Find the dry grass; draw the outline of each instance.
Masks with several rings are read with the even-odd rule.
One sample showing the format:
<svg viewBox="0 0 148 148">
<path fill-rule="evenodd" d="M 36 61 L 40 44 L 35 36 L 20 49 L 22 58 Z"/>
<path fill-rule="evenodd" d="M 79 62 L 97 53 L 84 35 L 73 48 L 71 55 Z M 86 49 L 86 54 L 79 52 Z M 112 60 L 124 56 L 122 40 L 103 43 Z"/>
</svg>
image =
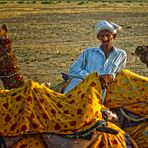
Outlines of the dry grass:
<svg viewBox="0 0 148 148">
<path fill-rule="evenodd" d="M 128 53 L 128 57 L 127 68 L 134 72 L 138 73 L 145 76 L 148 76 L 148 71 L 145 65 L 143 64 L 133 56 L 131 56 L 131 52 L 133 52 L 136 46 L 140 45 L 147 44 L 148 30 L 148 3 L 144 2 L 134 3 L 112 3 L 90 2 L 85 3 L 79 2 L 65 2 L 45 4 L 37 2 L 34 4 L 20 3 L 12 3 L 0 4 L 0 24 L 6 23 L 10 29 L 9 34 L 13 39 L 13 46 L 12 46 L 17 57 L 21 72 L 24 74 L 26 79 L 33 79 L 39 82 L 51 81 L 56 83 L 61 80 L 60 72 L 67 72 L 69 67 L 79 55 L 81 51 L 85 48 L 98 46 L 98 42 L 95 36 L 95 25 L 98 20 L 106 20 L 115 22 L 121 25 L 123 29 L 123 31 L 119 33 L 117 40 L 115 42 L 115 46 L 125 49 Z"/>
</svg>

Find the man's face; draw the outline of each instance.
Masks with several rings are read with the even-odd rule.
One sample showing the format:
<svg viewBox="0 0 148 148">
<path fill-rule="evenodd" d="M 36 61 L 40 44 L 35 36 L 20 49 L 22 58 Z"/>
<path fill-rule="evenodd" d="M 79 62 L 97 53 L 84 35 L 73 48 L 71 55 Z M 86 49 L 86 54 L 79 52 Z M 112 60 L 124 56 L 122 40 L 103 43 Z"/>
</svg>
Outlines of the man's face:
<svg viewBox="0 0 148 148">
<path fill-rule="evenodd" d="M 103 48 L 111 48 L 112 46 L 113 39 L 115 38 L 115 35 L 114 35 L 108 31 L 106 30 L 104 30 L 100 32 L 98 36 L 98 39 L 101 41 Z"/>
<path fill-rule="evenodd" d="M 6 31 L 4 29 L 0 28 L 0 36 L 5 36 L 6 35 Z"/>
</svg>

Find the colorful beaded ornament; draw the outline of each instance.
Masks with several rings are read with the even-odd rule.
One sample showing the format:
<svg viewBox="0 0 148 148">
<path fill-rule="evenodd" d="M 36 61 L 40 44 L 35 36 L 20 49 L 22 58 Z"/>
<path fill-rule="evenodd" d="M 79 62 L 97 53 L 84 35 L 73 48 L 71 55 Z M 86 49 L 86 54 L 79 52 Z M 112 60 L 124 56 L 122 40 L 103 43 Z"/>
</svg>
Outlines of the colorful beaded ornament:
<svg viewBox="0 0 148 148">
<path fill-rule="evenodd" d="M 5 89 L 17 88 L 24 84 L 24 79 L 20 72 L 19 71 L 18 64 L 17 66 L 17 61 L 14 54 L 13 53 L 11 48 L 11 44 L 12 40 L 6 37 L 1 37 L 0 40 L 0 77 L 4 86 Z"/>
</svg>

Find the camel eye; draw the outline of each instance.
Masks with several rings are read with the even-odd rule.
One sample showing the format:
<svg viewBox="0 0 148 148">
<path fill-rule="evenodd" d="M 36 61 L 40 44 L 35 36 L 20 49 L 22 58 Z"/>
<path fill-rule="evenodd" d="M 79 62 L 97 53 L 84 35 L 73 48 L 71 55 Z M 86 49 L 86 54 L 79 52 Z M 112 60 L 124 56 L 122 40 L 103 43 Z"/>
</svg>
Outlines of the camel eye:
<svg viewBox="0 0 148 148">
<path fill-rule="evenodd" d="M 137 47 L 137 52 L 139 52 L 143 50 L 142 46 L 141 48 L 140 46 L 138 49 Z"/>
<path fill-rule="evenodd" d="M 142 51 L 143 49 L 144 48 L 140 48 L 139 51 Z"/>
<path fill-rule="evenodd" d="M 143 50 L 143 48 L 141 47 L 137 47 L 135 51 L 137 53 L 141 53 Z"/>
</svg>

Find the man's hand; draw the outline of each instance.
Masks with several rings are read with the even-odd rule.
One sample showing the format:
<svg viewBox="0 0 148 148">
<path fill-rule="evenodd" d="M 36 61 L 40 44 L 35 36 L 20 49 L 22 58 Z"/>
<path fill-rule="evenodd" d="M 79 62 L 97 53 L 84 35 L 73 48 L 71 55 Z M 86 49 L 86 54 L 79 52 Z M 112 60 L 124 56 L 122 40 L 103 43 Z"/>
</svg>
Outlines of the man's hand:
<svg viewBox="0 0 148 148">
<path fill-rule="evenodd" d="M 109 110 L 105 109 L 101 109 L 101 112 L 103 117 L 106 121 L 114 119 L 116 121 L 118 121 L 118 118 L 116 114 Z"/>
<path fill-rule="evenodd" d="M 114 80 L 113 75 L 109 74 L 107 74 L 99 76 L 100 84 L 101 82 L 102 89 L 107 88 L 109 84 L 111 84 L 113 81 Z"/>
</svg>

